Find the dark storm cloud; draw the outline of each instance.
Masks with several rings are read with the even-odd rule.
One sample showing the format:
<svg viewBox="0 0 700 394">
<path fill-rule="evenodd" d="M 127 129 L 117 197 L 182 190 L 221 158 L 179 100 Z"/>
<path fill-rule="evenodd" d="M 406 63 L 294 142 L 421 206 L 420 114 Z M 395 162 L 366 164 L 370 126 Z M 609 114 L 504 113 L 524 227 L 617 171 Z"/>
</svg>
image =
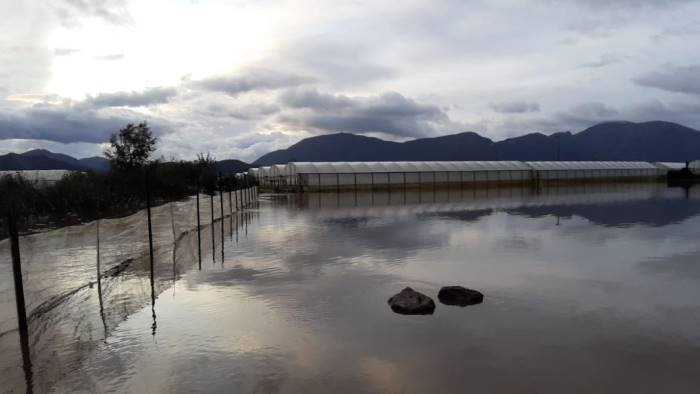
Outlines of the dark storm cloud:
<svg viewBox="0 0 700 394">
<path fill-rule="evenodd" d="M 167 125 L 162 121 L 147 118 L 141 114 L 126 110 L 107 113 L 101 113 L 78 106 L 62 105 L 51 105 L 41 104 L 20 111 L 6 112 L 0 112 L 0 140 L 7 139 L 30 139 L 52 141 L 63 143 L 81 142 L 94 143 L 101 143 L 106 142 L 111 134 L 117 131 L 128 123 L 132 123 L 147 120 L 156 134 L 161 134 L 167 130 Z"/>
<path fill-rule="evenodd" d="M 173 88 L 168 88 L 156 87 L 147 89 L 142 92 L 127 92 L 101 93 L 94 97 L 89 97 L 81 104 L 87 106 L 96 108 L 109 107 L 142 107 L 157 104 L 166 103 L 177 94 L 177 89 Z"/>
<path fill-rule="evenodd" d="M 311 81 L 309 78 L 293 74 L 284 73 L 268 69 L 250 69 L 242 73 L 230 76 L 221 76 L 209 78 L 191 82 L 190 86 L 196 89 L 219 92 L 223 92 L 233 96 L 252 91 L 261 90 L 274 90 L 282 88 L 298 86 Z"/>
<path fill-rule="evenodd" d="M 539 104 L 535 102 L 521 101 L 505 101 L 507 102 L 494 103 L 489 106 L 496 112 L 501 113 L 519 113 L 538 112 L 540 108 Z"/>
<path fill-rule="evenodd" d="M 206 114 L 214 116 L 221 116 L 230 117 L 241 120 L 257 120 L 278 113 L 280 109 L 279 105 L 264 103 L 256 103 L 232 106 L 221 104 L 223 103 L 211 103 L 206 108 Z"/>
<path fill-rule="evenodd" d="M 352 107 L 354 103 L 353 100 L 346 96 L 329 94 L 320 92 L 316 89 L 290 89 L 280 94 L 279 99 L 280 103 L 286 106 L 294 108 L 307 108 L 319 110 L 331 110 Z"/>
<path fill-rule="evenodd" d="M 666 70 L 649 73 L 633 80 L 638 84 L 644 86 L 656 88 L 672 92 L 676 92 L 692 94 L 700 94 L 700 65 L 692 65 L 683 67 L 671 67 Z"/>
<path fill-rule="evenodd" d="M 599 102 L 587 102 L 575 105 L 564 111 L 559 111 L 548 117 L 538 118 L 530 120 L 524 121 L 511 120 L 506 122 L 507 127 L 522 129 L 523 127 L 528 128 L 532 128 L 549 131 L 576 131 L 585 129 L 599 123 L 618 120 L 623 117 L 619 111 L 604 104 Z"/>
<path fill-rule="evenodd" d="M 377 96 L 356 98 L 339 95 L 323 94 L 313 90 L 304 92 L 288 92 L 280 95 L 280 103 L 299 110 L 279 116 L 279 120 L 283 123 L 310 128 L 322 131 L 363 133 L 378 132 L 403 137 L 418 137 L 433 134 L 437 130 L 438 126 L 448 124 L 450 118 L 437 106 L 420 104 L 396 92 L 386 92 Z"/>
</svg>

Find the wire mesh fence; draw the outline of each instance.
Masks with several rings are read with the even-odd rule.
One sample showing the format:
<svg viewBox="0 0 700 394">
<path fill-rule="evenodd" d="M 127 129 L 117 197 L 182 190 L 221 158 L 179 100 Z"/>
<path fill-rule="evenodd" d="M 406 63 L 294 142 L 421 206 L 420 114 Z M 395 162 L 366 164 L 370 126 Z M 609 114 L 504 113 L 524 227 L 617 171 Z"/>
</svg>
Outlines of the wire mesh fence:
<svg viewBox="0 0 700 394">
<path fill-rule="evenodd" d="M 36 192 L 41 196 L 27 195 L 34 189 L 18 180 L 0 190 L 2 219 L 0 237 L 0 350 L 4 355 L 0 360 L 0 372 L 10 387 L 21 387 L 11 381 L 24 382 L 29 390 L 48 391 L 52 383 L 80 363 L 85 351 L 108 337 L 110 332 L 131 314 L 155 302 L 156 297 L 175 282 L 180 274 L 202 263 L 203 256 L 214 261 L 224 258 L 224 241 L 236 235 L 246 217 L 240 213 L 256 202 L 257 188 L 250 179 L 215 177 L 207 183 L 198 179 L 184 189 L 168 188 L 168 184 L 154 173 L 144 172 L 121 183 L 111 184 L 103 180 L 81 186 L 81 191 L 87 195 L 77 201 L 64 201 L 54 205 L 71 208 L 53 213 L 56 208 L 37 206 L 42 199 L 57 194 L 56 190 Z M 157 320 L 153 309 L 153 331 L 157 330 Z M 48 371 L 34 376 L 32 370 Z M 119 202 L 105 200 L 113 195 Z M 56 344 L 61 344 L 61 350 L 55 352 Z M 66 195 L 74 196 L 79 193 L 72 191 Z M 124 209 L 120 216 L 117 207 Z"/>
</svg>

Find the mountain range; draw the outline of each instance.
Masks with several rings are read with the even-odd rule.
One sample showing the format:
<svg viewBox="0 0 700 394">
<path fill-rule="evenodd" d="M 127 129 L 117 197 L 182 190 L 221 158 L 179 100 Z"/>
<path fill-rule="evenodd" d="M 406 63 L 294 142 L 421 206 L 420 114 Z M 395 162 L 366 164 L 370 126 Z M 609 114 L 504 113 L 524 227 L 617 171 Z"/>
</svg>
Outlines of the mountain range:
<svg viewBox="0 0 700 394">
<path fill-rule="evenodd" d="M 35 149 L 20 154 L 14 153 L 9 153 L 4 155 L 0 155 L 0 170 L 55 170 L 59 169 L 84 171 L 91 170 L 97 172 L 109 172 L 110 164 L 108 159 L 101 157 L 93 157 L 81 159 L 77 159 L 65 154 L 54 153 L 44 149 Z"/>
<path fill-rule="evenodd" d="M 533 133 L 496 142 L 473 132 L 467 132 L 431 138 L 424 138 L 403 142 L 393 142 L 371 137 L 342 133 L 307 138 L 285 149 L 274 151 L 262 156 L 254 162 L 255 166 L 282 164 L 292 161 L 450 161 L 475 160 L 521 160 L 526 161 L 583 160 L 638 161 L 682 161 L 700 158 L 700 131 L 671 122 L 654 121 L 645 123 L 622 122 L 601 123 L 577 133 L 563 132 L 548 135 Z"/>
<path fill-rule="evenodd" d="M 422 138 L 404 142 L 387 141 L 377 138 L 345 133 L 330 134 L 307 138 L 285 149 L 271 152 L 254 161 L 253 166 L 284 164 L 291 161 L 415 161 L 512 160 L 543 161 L 556 160 L 671 161 L 682 161 L 700 159 L 700 131 L 671 122 L 653 121 L 644 123 L 622 122 L 612 122 L 602 123 L 576 133 L 564 132 L 548 135 L 533 133 L 498 141 L 494 141 L 473 132 L 467 132 L 431 138 Z M 20 154 L 12 153 L 0 156 L 0 170 L 42 170 L 59 169 L 104 172 L 109 171 L 109 161 L 102 157 L 95 157 L 79 159 L 41 149 L 35 149 Z M 252 165 L 238 160 L 223 160 L 216 163 L 217 170 L 224 174 L 246 171 Z"/>
<path fill-rule="evenodd" d="M 43 149 L 35 149 L 20 154 L 12 153 L 0 155 L 0 171 L 7 170 L 59 170 L 92 171 L 100 173 L 108 172 L 110 168 L 110 163 L 108 159 L 98 156 L 81 159 L 77 159 L 68 155 L 56 153 Z M 252 165 L 239 160 L 229 159 L 215 162 L 215 169 L 223 174 L 233 174 L 239 172 L 247 171 Z"/>
</svg>

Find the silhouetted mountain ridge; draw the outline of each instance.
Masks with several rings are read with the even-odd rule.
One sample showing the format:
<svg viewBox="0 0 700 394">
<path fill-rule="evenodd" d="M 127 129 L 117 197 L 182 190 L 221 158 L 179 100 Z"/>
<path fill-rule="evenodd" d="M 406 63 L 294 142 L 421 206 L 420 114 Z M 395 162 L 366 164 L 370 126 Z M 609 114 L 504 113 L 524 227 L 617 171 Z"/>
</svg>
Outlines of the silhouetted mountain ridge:
<svg viewBox="0 0 700 394">
<path fill-rule="evenodd" d="M 596 125 L 577 133 L 561 132 L 548 135 L 532 133 L 495 142 L 474 132 L 467 132 L 431 138 L 423 138 L 401 143 L 381 140 L 376 138 L 344 133 L 325 135 L 305 139 L 285 149 L 274 151 L 259 158 L 252 164 L 259 165 L 283 164 L 292 161 L 368 161 L 477 160 L 609 160 L 632 161 L 682 161 L 700 158 L 700 131 L 674 123 L 661 121 L 641 122 L 609 122 Z"/>
<path fill-rule="evenodd" d="M 0 155 L 0 171 L 33 170 L 63 170 L 86 171 L 94 171 L 100 173 L 104 173 L 110 171 L 110 164 L 109 160 L 103 157 L 96 156 L 82 159 L 77 159 L 65 154 L 56 153 L 43 149 L 35 149 L 20 154 L 12 153 Z M 224 175 L 231 175 L 240 172 L 246 171 L 252 166 L 242 161 L 233 159 L 217 161 L 215 165 L 217 171 Z"/>
</svg>

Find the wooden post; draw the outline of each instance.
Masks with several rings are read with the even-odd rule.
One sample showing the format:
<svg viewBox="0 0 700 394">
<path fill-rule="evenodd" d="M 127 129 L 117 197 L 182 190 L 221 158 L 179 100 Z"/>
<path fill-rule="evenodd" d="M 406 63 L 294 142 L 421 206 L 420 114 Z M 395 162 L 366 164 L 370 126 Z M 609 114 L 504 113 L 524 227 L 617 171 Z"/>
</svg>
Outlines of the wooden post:
<svg viewBox="0 0 700 394">
<path fill-rule="evenodd" d="M 29 341 L 28 324 L 24 294 L 19 243 L 19 236 L 16 222 L 17 218 L 14 203 L 10 208 L 7 216 L 11 250 L 12 264 L 14 283 L 18 325 L 20 337 L 20 344 L 23 362 L 23 367 L 28 393 L 33 392 L 32 385 L 32 368 Z"/>
<path fill-rule="evenodd" d="M 149 246 L 150 270 L 150 278 L 152 313 L 153 322 L 151 327 L 152 329 L 152 335 L 155 335 L 156 331 L 155 297 L 154 274 L 154 260 L 153 239 L 152 230 L 151 209 L 150 178 L 149 173 L 150 169 L 146 167 L 146 185 L 147 219 L 148 228 Z"/>
<path fill-rule="evenodd" d="M 234 198 L 236 211 L 238 211 L 239 207 L 239 198 L 238 185 L 238 181 L 236 178 L 234 189 Z"/>
<path fill-rule="evenodd" d="M 230 182 L 226 182 L 228 183 L 228 193 L 229 207 L 229 211 L 230 215 L 233 215 L 233 209 L 232 192 Z"/>
<path fill-rule="evenodd" d="M 197 225 L 198 257 L 199 269 L 201 270 L 202 257 L 201 252 L 201 230 L 200 207 L 200 201 L 199 194 L 200 192 L 199 183 L 197 183 L 196 192 L 196 203 Z"/>
<path fill-rule="evenodd" d="M 212 249 L 212 259 L 214 263 L 215 261 L 215 231 L 214 210 L 214 199 L 213 190 L 211 195 L 210 193 L 210 203 L 211 229 L 212 235 L 211 233 Z"/>
<path fill-rule="evenodd" d="M 220 210 L 221 224 L 220 228 L 221 242 L 221 251 L 222 265 L 224 258 L 224 218 L 223 195 L 223 191 L 221 175 L 219 171 L 218 178 L 219 193 L 220 201 Z"/>
</svg>

